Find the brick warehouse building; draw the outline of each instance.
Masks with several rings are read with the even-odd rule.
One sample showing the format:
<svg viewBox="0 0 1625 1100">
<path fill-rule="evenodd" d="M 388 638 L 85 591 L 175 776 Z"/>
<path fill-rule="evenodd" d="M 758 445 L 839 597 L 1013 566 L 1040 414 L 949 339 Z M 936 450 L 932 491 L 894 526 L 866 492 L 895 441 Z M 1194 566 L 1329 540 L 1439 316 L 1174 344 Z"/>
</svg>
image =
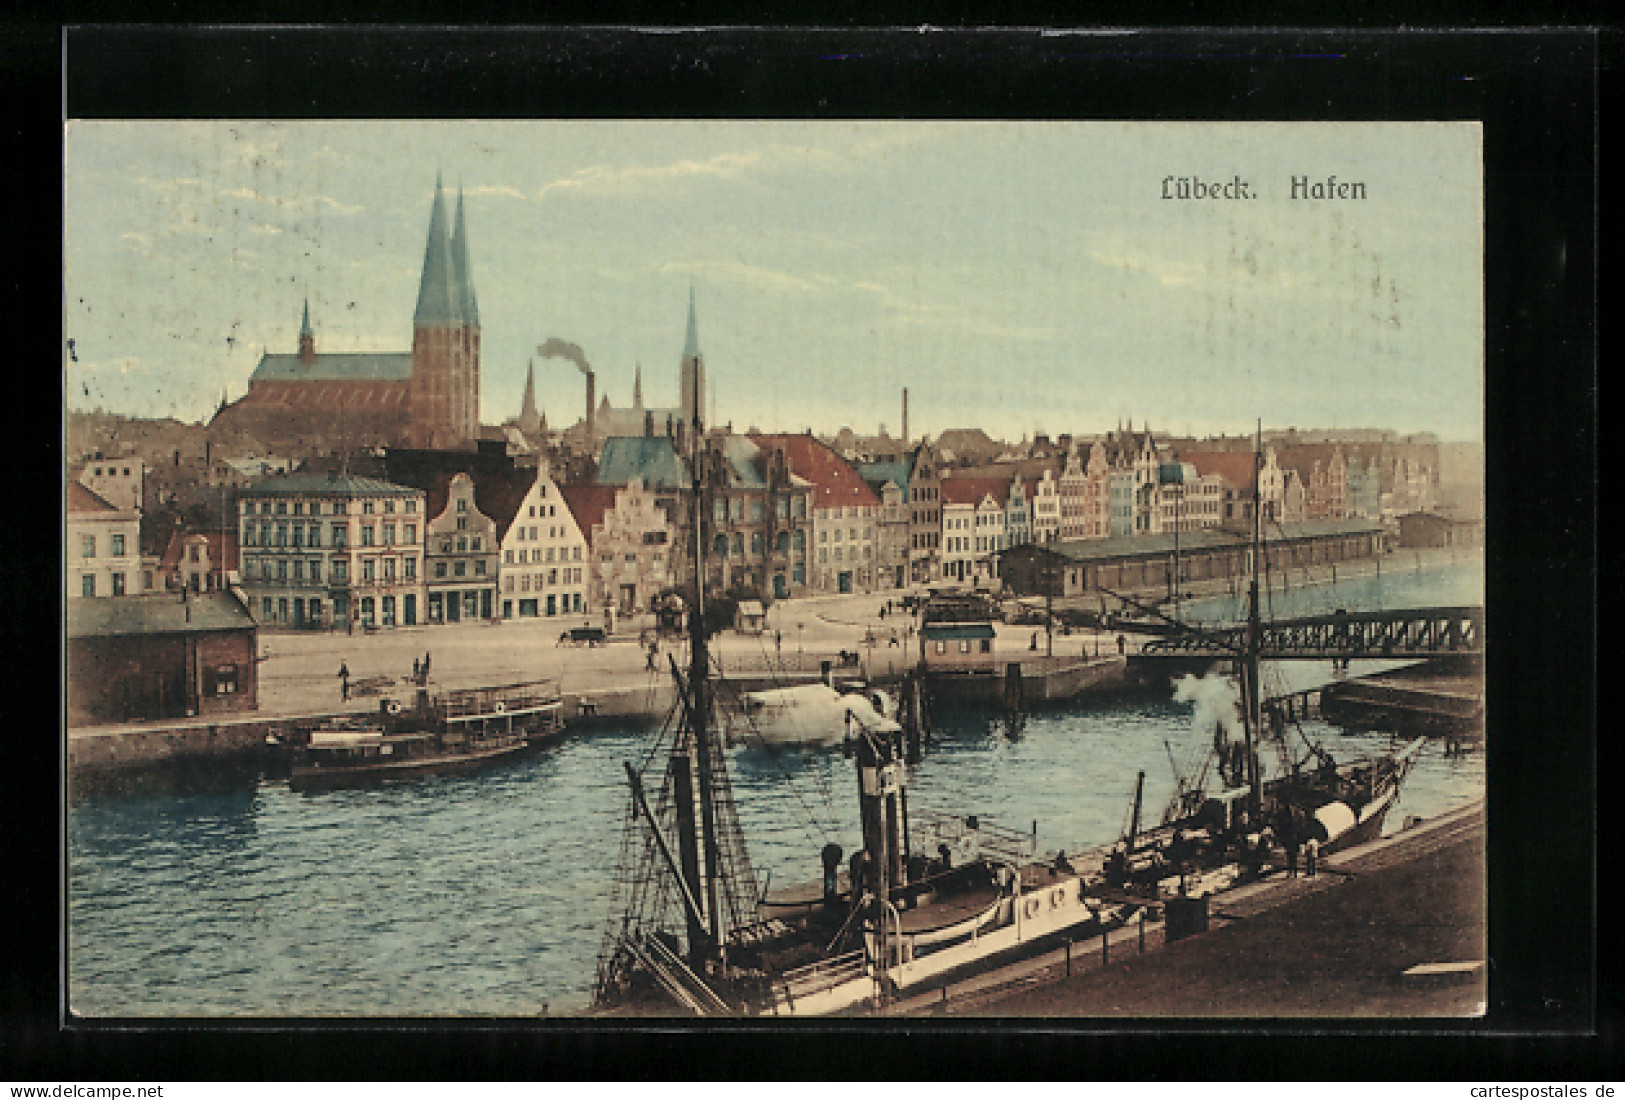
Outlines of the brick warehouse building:
<svg viewBox="0 0 1625 1100">
<path fill-rule="evenodd" d="M 236 402 L 223 405 L 210 424 L 211 432 L 239 432 L 272 449 L 303 453 L 403 445 L 436 449 L 470 447 L 478 436 L 480 356 L 480 324 L 470 268 L 462 197 L 459 193 L 453 225 L 448 228 L 444 191 L 437 177 L 414 320 L 411 352 L 317 353 L 307 301 L 296 353 L 265 353 L 250 379 L 248 393 Z"/>
<path fill-rule="evenodd" d="M 185 590 L 177 593 L 68 601 L 66 658 L 70 725 L 253 711 L 257 707 L 257 624 L 238 593 L 230 589 L 198 593 Z"/>
</svg>

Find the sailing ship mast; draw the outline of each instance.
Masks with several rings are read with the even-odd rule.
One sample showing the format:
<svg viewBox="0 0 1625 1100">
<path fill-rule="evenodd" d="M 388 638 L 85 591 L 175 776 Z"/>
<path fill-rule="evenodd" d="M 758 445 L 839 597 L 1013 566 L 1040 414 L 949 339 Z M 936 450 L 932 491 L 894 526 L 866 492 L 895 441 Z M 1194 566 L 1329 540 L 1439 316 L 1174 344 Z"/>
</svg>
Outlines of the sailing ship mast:
<svg viewBox="0 0 1625 1100">
<path fill-rule="evenodd" d="M 1262 553 L 1261 524 L 1262 501 L 1260 496 L 1261 440 L 1261 419 L 1256 428 L 1253 488 L 1253 533 L 1247 619 L 1244 648 L 1240 664 L 1243 712 L 1244 758 L 1246 762 L 1249 818 L 1256 824 L 1262 814 L 1262 780 L 1258 757 L 1258 744 L 1262 726 L 1262 704 L 1261 665 L 1262 631 L 1259 590 L 1260 557 Z"/>
</svg>

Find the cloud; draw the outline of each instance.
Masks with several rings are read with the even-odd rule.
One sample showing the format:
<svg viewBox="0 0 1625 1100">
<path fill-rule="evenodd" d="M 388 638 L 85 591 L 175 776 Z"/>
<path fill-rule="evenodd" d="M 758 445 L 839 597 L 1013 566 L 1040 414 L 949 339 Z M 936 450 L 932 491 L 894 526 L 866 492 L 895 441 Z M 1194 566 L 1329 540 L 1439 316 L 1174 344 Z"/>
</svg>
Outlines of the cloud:
<svg viewBox="0 0 1625 1100">
<path fill-rule="evenodd" d="M 537 194 L 543 199 L 552 190 L 609 191 L 623 185 L 701 176 L 733 179 L 761 162 L 762 154 L 758 150 L 742 153 L 724 153 L 705 161 L 683 160 L 661 165 L 631 165 L 620 167 L 597 165 L 579 170 L 568 177 L 548 183 Z"/>
<path fill-rule="evenodd" d="M 470 187 L 463 190 L 464 195 L 494 195 L 528 201 L 529 197 L 523 192 L 508 185 L 483 185 L 476 187 Z"/>
<path fill-rule="evenodd" d="M 218 194 L 225 197 L 255 202 L 302 211 L 317 203 L 324 204 L 342 214 L 354 214 L 362 212 L 366 207 L 360 205 L 349 205 L 325 195 L 318 195 L 305 199 L 289 200 L 277 195 L 268 195 L 247 187 L 221 189 Z"/>
</svg>

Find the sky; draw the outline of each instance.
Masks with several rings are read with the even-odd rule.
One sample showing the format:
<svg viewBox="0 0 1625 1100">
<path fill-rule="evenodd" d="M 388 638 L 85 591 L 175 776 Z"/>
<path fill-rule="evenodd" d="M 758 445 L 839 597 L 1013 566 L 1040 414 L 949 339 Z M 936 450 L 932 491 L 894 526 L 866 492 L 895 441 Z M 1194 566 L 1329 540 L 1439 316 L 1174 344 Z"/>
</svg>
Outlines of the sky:
<svg viewBox="0 0 1625 1100">
<path fill-rule="evenodd" d="M 1476 123 L 739 122 L 72 122 L 67 125 L 64 181 L 64 382 L 67 407 L 196 421 L 242 393 L 262 353 L 293 352 L 306 297 L 319 351 L 408 351 L 436 174 L 465 197 L 469 252 L 482 323 L 481 420 L 493 424 L 518 414 L 528 361 L 534 359 L 538 402 L 555 428 L 580 418 L 585 386 L 569 361 L 534 357 L 549 337 L 580 345 L 613 405 L 629 406 L 635 366 L 641 362 L 646 405 L 675 405 L 690 288 L 717 421 L 770 431 L 901 430 L 901 389 L 908 387 L 911 435 L 979 426 L 998 439 L 1104 431 L 1125 422 L 1179 434 L 1248 433 L 1254 428 L 1383 428 L 1483 440 L 1482 136 Z M 1250 199 L 1162 199 L 1167 176 L 1247 183 Z M 1292 199 L 1291 177 L 1364 182 L 1365 199 Z"/>
</svg>

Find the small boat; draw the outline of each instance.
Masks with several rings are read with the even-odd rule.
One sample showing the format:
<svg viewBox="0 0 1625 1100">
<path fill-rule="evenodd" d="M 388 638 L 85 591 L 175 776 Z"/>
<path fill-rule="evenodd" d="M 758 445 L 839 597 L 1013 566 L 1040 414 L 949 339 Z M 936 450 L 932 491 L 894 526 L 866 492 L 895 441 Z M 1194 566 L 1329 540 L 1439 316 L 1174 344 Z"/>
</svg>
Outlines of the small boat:
<svg viewBox="0 0 1625 1100">
<path fill-rule="evenodd" d="M 313 790 L 405 779 L 480 766 L 515 755 L 558 736 L 564 729 L 562 696 L 552 682 L 535 682 L 453 691 L 433 696 L 421 689 L 411 707 L 390 698 L 382 699 L 377 714 L 334 720 L 306 731 L 293 747 L 289 779 L 293 790 Z"/>
<path fill-rule="evenodd" d="M 749 738 L 771 745 L 836 746 L 848 741 L 859 732 L 897 733 L 903 729 L 896 719 L 896 703 L 889 694 L 880 688 L 843 692 L 824 682 L 741 693 L 738 708 Z"/>
</svg>

